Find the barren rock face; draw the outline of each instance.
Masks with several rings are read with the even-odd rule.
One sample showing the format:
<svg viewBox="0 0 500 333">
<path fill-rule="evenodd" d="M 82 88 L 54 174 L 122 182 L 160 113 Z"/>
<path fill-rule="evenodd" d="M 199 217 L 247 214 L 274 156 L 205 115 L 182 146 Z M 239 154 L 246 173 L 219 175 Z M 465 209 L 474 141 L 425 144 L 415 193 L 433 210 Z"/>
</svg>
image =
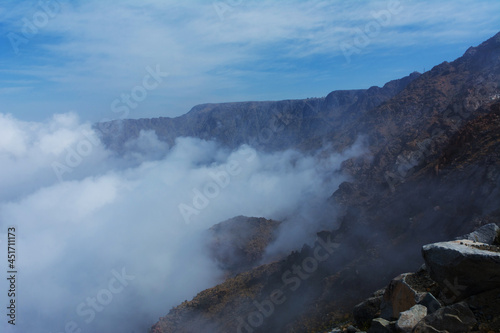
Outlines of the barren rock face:
<svg viewBox="0 0 500 333">
<path fill-rule="evenodd" d="M 500 284 L 500 252 L 495 252 L 496 247 L 483 243 L 479 243 L 468 240 L 445 242 L 425 245 L 422 251 L 426 264 L 430 271 L 431 278 L 437 282 L 445 290 L 449 292 L 446 296 L 444 300 L 450 303 L 458 301 L 479 293 L 497 288 Z"/>
</svg>

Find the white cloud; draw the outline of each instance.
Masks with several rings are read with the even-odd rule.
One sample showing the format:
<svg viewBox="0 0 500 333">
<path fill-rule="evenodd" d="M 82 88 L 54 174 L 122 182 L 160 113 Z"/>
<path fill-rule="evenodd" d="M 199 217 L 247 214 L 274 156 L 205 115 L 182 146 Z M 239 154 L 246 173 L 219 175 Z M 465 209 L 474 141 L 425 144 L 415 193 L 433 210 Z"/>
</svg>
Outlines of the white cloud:
<svg viewBox="0 0 500 333">
<path fill-rule="evenodd" d="M 0 128 L 2 135 L 0 138 L 0 153 L 16 156 L 23 155 L 26 151 L 26 147 L 25 138 L 22 131 L 14 125 L 15 121 L 11 115 L 1 115 L 0 120 Z"/>
<path fill-rule="evenodd" d="M 58 177 L 54 171 L 54 163 L 66 164 L 69 158 L 78 150 L 90 156 L 82 160 L 78 167 L 71 167 L 64 174 L 64 180 L 80 179 L 86 175 L 85 169 L 90 167 L 94 170 L 100 165 L 100 170 L 104 171 L 106 166 L 101 160 L 109 155 L 100 144 L 96 134 L 92 131 L 90 123 L 80 123 L 76 114 L 69 113 L 62 115 L 55 115 L 49 120 L 43 123 L 21 121 L 9 114 L 0 114 L 0 163 L 1 167 L 0 178 L 0 200 L 9 200 L 30 193 L 35 189 L 58 181 Z"/>
<path fill-rule="evenodd" d="M 220 281 L 221 273 L 203 249 L 205 231 L 214 224 L 237 215 L 259 216 L 284 220 L 292 212 L 317 223 L 308 210 L 325 200 L 343 179 L 338 173 L 341 160 L 363 152 L 359 145 L 343 155 L 329 155 L 327 149 L 316 156 L 305 156 L 295 151 L 286 151 L 273 154 L 259 152 L 245 145 L 232 152 L 215 143 L 192 138 L 179 138 L 170 150 L 151 132 L 142 132 L 138 139 L 125 144 L 130 150 L 122 158 L 108 151 L 99 142 L 92 145 L 92 151 L 59 180 L 51 166 L 54 160 L 67 163 L 68 145 L 76 153 L 84 140 L 91 142 L 95 135 L 87 123 L 80 123 L 74 114 L 57 115 L 45 123 L 22 122 L 12 116 L 0 115 L 2 133 L 14 133 L 1 145 L 6 153 L 1 154 L 0 239 L 6 239 L 7 226 L 16 226 L 19 277 L 18 318 L 16 329 L 28 332 L 60 332 L 73 320 L 82 330 L 96 332 L 144 331 L 173 306 Z M 109 294 L 109 280 L 123 269 L 133 277 L 120 293 Z M 289 220 L 288 225 L 294 229 L 293 241 L 309 241 L 314 228 L 301 228 L 297 221 Z M 91 318 L 91 308 L 85 303 L 97 295 L 106 305 Z M 183 204 L 197 210 L 187 224 L 179 207 Z M 291 247 L 284 237 L 274 250 L 278 252 Z M 204 205 L 195 204 L 197 192 L 204 196 Z M 6 290 L 5 278 L 0 284 L 1 290 Z M 113 298 L 108 305 L 106 299 L 110 294 Z M 61 150 L 61 140 L 67 146 Z"/>
</svg>

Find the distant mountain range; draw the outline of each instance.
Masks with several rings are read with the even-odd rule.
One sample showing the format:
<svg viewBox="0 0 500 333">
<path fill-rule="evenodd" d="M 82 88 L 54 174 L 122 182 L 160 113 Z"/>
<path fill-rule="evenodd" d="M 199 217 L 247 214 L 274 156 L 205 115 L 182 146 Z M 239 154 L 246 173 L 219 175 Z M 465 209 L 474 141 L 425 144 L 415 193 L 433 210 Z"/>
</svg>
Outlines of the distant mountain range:
<svg viewBox="0 0 500 333">
<path fill-rule="evenodd" d="M 230 148 L 235 148 L 243 144 L 249 144 L 265 150 L 280 150 L 290 148 L 315 149 L 319 147 L 318 143 L 324 137 L 333 132 L 340 132 L 346 125 L 358 123 L 365 113 L 393 97 L 406 87 L 410 82 L 419 77 L 420 73 L 413 73 L 407 77 L 389 82 L 381 88 L 377 87 L 361 90 L 350 90 L 334 91 L 324 98 L 262 102 L 249 102 L 206 104 L 195 106 L 186 114 L 176 118 L 131 119 L 114 121 L 97 126 L 105 132 L 102 138 L 106 145 L 117 151 L 121 151 L 125 142 L 138 137 L 141 131 L 153 130 L 159 139 L 173 146 L 176 137 L 187 136 L 216 141 Z"/>
<path fill-rule="evenodd" d="M 343 165 L 343 171 L 353 179 L 333 189 L 329 202 L 338 213 L 324 217 L 330 221 L 331 230 L 318 230 L 318 239 L 312 247 L 301 244 L 296 245 L 297 250 L 281 260 L 258 266 L 259 261 L 243 260 L 240 268 L 234 260 L 226 263 L 232 272 L 241 272 L 219 285 L 204 291 L 173 309 L 151 329 L 156 333 L 179 332 L 290 332 L 322 332 L 336 324 L 349 320 L 354 305 L 401 273 L 417 269 L 422 262 L 420 251 L 422 245 L 451 238 L 469 232 L 474 228 L 491 222 L 500 225 L 500 33 L 478 46 L 469 48 L 464 55 L 451 63 L 445 62 L 422 74 L 416 73 L 384 85 L 363 90 L 334 91 L 324 98 L 270 102 L 248 102 L 198 105 L 181 117 L 115 121 L 95 126 L 102 129 L 102 140 L 109 147 L 120 153 L 128 140 L 139 136 L 141 131 L 153 130 L 166 144 L 173 145 L 177 137 L 190 136 L 217 141 L 231 149 L 245 143 L 267 151 L 275 151 L 291 148 L 312 152 L 329 143 L 332 151 L 341 151 L 353 144 L 360 135 L 365 138 L 369 151 L 368 156 L 347 160 Z M 262 237 L 256 236 L 255 220 L 240 217 L 216 227 L 219 242 L 251 225 L 254 237 L 261 246 L 271 240 L 270 231 L 278 225 L 267 220 Z M 317 261 L 318 266 L 302 277 L 293 271 L 320 251 L 326 258 Z M 240 248 L 241 255 L 260 252 Z M 257 311 L 253 322 L 249 315 Z"/>
</svg>

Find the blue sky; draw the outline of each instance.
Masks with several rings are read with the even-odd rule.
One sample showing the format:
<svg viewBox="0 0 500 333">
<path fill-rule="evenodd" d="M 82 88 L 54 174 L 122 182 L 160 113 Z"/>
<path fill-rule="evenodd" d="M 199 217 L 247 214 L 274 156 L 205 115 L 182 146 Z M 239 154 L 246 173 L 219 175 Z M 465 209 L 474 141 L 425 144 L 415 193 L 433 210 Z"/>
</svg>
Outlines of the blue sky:
<svg viewBox="0 0 500 333">
<path fill-rule="evenodd" d="M 336 89 L 365 88 L 407 75 L 413 71 L 427 70 L 444 61 L 450 61 L 462 55 L 469 46 L 475 46 L 500 31 L 500 2 L 496 0 L 449 0 L 439 1 L 415 0 L 333 1 L 265 0 L 181 1 L 158 0 L 126 1 L 89 0 L 83 1 L 39 0 L 33 1 L 2 1 L 0 8 L 0 73 L 0 113 L 10 113 L 19 119 L 37 121 L 50 118 L 54 113 L 76 112 L 83 121 L 123 118 L 138 118 L 181 115 L 199 103 L 257 100 L 272 100 L 321 97 Z M 162 73 L 154 78 L 150 71 Z"/>
</svg>

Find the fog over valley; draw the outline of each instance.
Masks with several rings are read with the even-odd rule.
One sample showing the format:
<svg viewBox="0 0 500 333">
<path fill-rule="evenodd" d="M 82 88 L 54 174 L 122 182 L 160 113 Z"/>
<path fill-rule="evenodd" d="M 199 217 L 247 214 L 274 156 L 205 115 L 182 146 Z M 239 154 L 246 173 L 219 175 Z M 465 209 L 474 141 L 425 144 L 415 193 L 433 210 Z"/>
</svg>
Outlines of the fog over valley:
<svg viewBox="0 0 500 333">
<path fill-rule="evenodd" d="M 274 153 L 264 153 L 245 145 L 233 151 L 222 147 L 215 142 L 186 137 L 178 138 L 173 148 L 159 141 L 153 132 L 142 133 L 138 138 L 126 143 L 129 150 L 122 156 L 105 148 L 90 123 L 81 123 L 75 114 L 56 115 L 46 122 L 23 122 L 8 114 L 0 114 L 0 132 L 4 133 L 0 142 L 2 172 L 0 219 L 4 225 L 15 225 L 18 230 L 18 254 L 20 278 L 23 289 L 19 294 L 19 318 L 38 318 L 34 321 L 20 321 L 18 327 L 25 331 L 63 332 L 74 323 L 85 331 L 102 332 L 106 331 L 143 332 L 161 315 L 180 302 L 221 281 L 222 273 L 204 248 L 204 233 L 212 225 L 237 215 L 260 216 L 287 221 L 287 228 L 283 228 L 273 251 L 280 252 L 291 250 L 298 243 L 314 241 L 318 222 L 316 207 L 324 204 L 334 188 L 347 178 L 339 172 L 341 161 L 364 153 L 362 139 L 342 154 L 325 154 L 326 150 L 307 155 L 291 150 Z M 7 237 L 3 229 L 0 237 Z"/>
</svg>

